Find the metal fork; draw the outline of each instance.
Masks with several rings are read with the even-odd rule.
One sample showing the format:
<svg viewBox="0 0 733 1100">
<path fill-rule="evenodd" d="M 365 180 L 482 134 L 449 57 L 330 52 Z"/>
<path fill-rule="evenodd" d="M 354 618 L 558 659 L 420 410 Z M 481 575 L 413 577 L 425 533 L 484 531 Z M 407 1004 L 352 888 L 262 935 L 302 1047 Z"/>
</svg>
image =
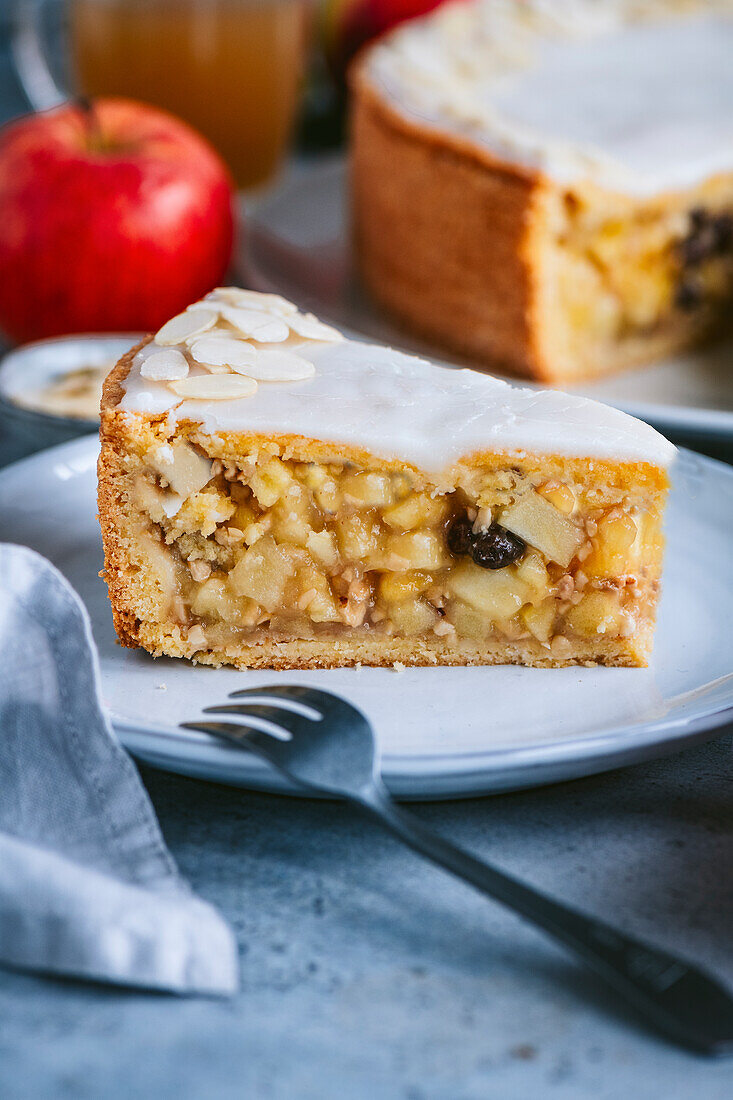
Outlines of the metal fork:
<svg viewBox="0 0 733 1100">
<path fill-rule="evenodd" d="M 533 922 L 578 955 L 659 1030 L 679 1043 L 708 1054 L 733 1053 L 733 997 L 717 980 L 678 957 L 636 939 L 595 918 L 571 908 L 529 886 L 445 840 L 393 802 L 379 774 L 375 740 L 370 723 L 358 709 L 336 695 L 299 686 L 276 686 L 263 689 L 248 689 L 231 693 L 230 698 L 248 698 L 252 701 L 207 707 L 206 714 L 225 714 L 263 721 L 288 736 L 288 740 L 254 726 L 224 721 L 201 721 L 181 724 L 186 728 L 205 732 L 257 754 L 291 782 L 311 792 L 329 796 L 340 796 L 365 810 L 416 851 Z"/>
</svg>

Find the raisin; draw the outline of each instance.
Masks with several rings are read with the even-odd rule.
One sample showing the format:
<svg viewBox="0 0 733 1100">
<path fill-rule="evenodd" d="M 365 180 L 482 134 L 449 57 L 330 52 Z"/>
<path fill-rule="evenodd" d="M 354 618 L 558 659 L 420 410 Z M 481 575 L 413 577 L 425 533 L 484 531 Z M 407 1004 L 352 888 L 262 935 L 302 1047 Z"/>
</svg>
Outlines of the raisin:
<svg viewBox="0 0 733 1100">
<path fill-rule="evenodd" d="M 725 254 L 733 249 L 733 215 L 721 215 L 717 220 L 718 246 L 718 254 Z"/>
<path fill-rule="evenodd" d="M 492 522 L 489 527 L 473 535 L 471 554 L 475 563 L 483 568 L 496 569 L 501 569 L 520 559 L 526 551 L 526 545 L 523 540 L 498 524 Z"/>
<path fill-rule="evenodd" d="M 472 522 L 465 516 L 454 520 L 447 532 L 447 545 L 452 554 L 459 555 L 471 553 L 473 536 L 472 531 Z"/>
<path fill-rule="evenodd" d="M 703 294 L 700 285 L 696 281 L 689 279 L 683 279 L 678 286 L 675 293 L 675 303 L 677 307 L 685 311 L 690 311 L 695 309 L 701 305 L 703 298 Z"/>
<path fill-rule="evenodd" d="M 700 207 L 690 211 L 690 228 L 686 237 L 679 242 L 678 249 L 680 260 L 685 267 L 696 266 L 710 257 L 723 254 L 733 247 L 733 216 L 725 214 L 711 214 Z"/>
</svg>

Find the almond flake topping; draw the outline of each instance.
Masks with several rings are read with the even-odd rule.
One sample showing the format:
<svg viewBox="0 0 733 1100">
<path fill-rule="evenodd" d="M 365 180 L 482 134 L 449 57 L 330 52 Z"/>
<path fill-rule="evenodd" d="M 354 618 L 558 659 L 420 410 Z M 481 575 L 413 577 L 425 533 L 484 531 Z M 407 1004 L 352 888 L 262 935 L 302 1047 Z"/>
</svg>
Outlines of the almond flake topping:
<svg viewBox="0 0 733 1100">
<path fill-rule="evenodd" d="M 219 308 L 222 317 L 246 337 L 252 338 L 262 343 L 281 342 L 288 339 L 290 332 L 290 319 L 280 318 L 268 313 L 252 309 L 246 309 L 222 304 Z"/>
<path fill-rule="evenodd" d="M 254 379 L 235 374 L 221 375 L 198 375 L 169 383 L 169 388 L 180 397 L 188 399 L 211 400 L 224 400 L 235 399 L 250 396 L 257 391 L 257 383 Z"/>
<path fill-rule="evenodd" d="M 140 373 L 142 377 L 155 381 L 169 381 L 185 379 L 189 371 L 189 364 L 184 354 L 175 348 L 167 348 L 167 349 L 154 352 L 145 358 L 140 368 Z"/>
<path fill-rule="evenodd" d="M 218 319 L 217 313 L 211 309 L 196 306 L 174 317 L 163 325 L 154 338 L 157 345 L 176 345 L 198 334 L 206 331 L 214 326 Z"/>
<path fill-rule="evenodd" d="M 297 306 L 279 295 L 259 292 L 233 287 L 221 287 L 216 289 L 206 296 L 206 301 L 212 301 L 216 306 L 220 300 L 237 307 L 254 309 L 284 316 L 297 313 Z"/>
<path fill-rule="evenodd" d="M 303 380 L 312 377 L 315 373 L 315 367 L 311 362 L 292 352 L 262 349 L 258 352 L 254 361 L 244 372 L 251 377 L 262 381 L 279 382 Z"/>
<path fill-rule="evenodd" d="M 316 374 L 315 364 L 307 357 L 307 342 L 334 342 L 344 339 L 340 333 L 311 314 L 300 313 L 295 305 L 278 295 L 230 287 L 219 287 L 162 326 L 154 339 L 162 350 L 146 349 L 139 358 L 141 377 L 164 383 L 182 399 L 203 400 L 228 400 L 242 398 L 256 393 L 258 381 L 276 383 L 305 380 Z M 200 369 L 193 376 L 188 373 L 192 363 Z M 288 340 L 288 347 L 270 347 L 266 345 L 282 345 Z"/>
<path fill-rule="evenodd" d="M 318 341 L 337 342 L 344 339 L 342 334 L 336 329 L 322 322 L 312 314 L 297 314 L 286 319 L 291 330 L 302 337 Z"/>
<path fill-rule="evenodd" d="M 199 363 L 205 370 L 212 374 L 230 374 L 232 369 L 228 365 L 207 363 Z M 248 374 L 247 370 L 242 369 L 241 373 Z M 240 371 L 235 370 L 234 373 L 240 373 Z"/>
<path fill-rule="evenodd" d="M 255 348 L 246 342 L 232 336 L 213 334 L 195 341 L 191 346 L 190 353 L 195 361 L 206 366 L 219 367 L 227 367 L 238 372 L 249 373 L 245 368 L 254 365 L 258 353 Z"/>
</svg>

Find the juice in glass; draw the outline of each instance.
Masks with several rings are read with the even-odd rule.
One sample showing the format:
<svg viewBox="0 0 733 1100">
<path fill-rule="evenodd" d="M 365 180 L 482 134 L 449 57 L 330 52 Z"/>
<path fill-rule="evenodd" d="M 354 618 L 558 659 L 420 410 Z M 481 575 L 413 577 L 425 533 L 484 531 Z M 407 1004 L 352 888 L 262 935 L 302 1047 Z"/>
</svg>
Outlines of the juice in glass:
<svg viewBox="0 0 733 1100">
<path fill-rule="evenodd" d="M 308 20 L 309 0 L 70 0 L 70 28 L 73 59 L 81 91 L 88 95 L 122 95 L 159 105 L 182 117 L 207 137 L 227 161 L 240 188 L 264 183 L 275 172 L 289 139 L 300 97 Z"/>
</svg>

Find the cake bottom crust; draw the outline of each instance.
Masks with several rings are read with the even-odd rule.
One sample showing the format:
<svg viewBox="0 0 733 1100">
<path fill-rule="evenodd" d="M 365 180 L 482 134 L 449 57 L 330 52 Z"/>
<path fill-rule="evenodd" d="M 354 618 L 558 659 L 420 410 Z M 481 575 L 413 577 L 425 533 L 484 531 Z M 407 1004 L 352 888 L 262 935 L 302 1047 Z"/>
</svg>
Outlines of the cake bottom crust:
<svg viewBox="0 0 733 1100">
<path fill-rule="evenodd" d="M 394 667 L 520 665 L 539 668 L 552 668 L 576 666 L 643 667 L 647 665 L 646 654 L 651 644 L 651 630 L 637 633 L 633 639 L 604 639 L 568 642 L 568 652 L 557 655 L 534 639 L 508 640 L 488 640 L 480 644 L 468 641 L 448 642 L 440 638 L 341 638 L 270 640 L 210 650 L 195 650 L 175 629 L 171 631 L 145 624 L 133 625 L 115 611 L 115 627 L 121 644 L 130 648 L 143 648 L 153 655 L 190 659 L 193 663 L 215 667 L 230 666 L 241 669 L 266 669 L 280 671 L 364 666 L 369 667 Z"/>
</svg>

